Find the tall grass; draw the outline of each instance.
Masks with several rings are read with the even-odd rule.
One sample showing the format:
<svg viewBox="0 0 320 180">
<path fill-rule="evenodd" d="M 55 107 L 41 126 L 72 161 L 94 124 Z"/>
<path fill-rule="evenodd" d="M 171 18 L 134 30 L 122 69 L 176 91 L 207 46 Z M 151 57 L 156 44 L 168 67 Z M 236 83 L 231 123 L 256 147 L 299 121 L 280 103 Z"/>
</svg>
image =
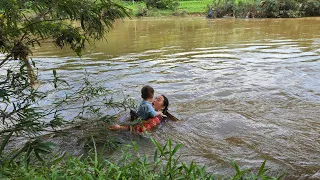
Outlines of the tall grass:
<svg viewBox="0 0 320 180">
<path fill-rule="evenodd" d="M 316 0 L 307 0 L 303 1 L 299 0 L 287 0 L 283 1 L 273 0 L 180 0 L 179 5 L 176 11 L 170 10 L 151 10 L 152 12 L 155 11 L 158 13 L 150 13 L 145 16 L 169 16 L 173 14 L 177 11 L 180 12 L 184 12 L 187 14 L 204 14 L 208 13 L 210 9 L 214 8 L 218 13 L 217 17 L 222 17 L 226 15 L 233 15 L 236 17 L 246 17 L 248 13 L 252 13 L 254 17 L 268 18 L 269 17 L 293 17 L 316 16 L 320 16 L 320 1 Z M 139 1 L 133 4 L 132 1 L 121 1 L 121 4 L 130 9 L 131 14 L 135 15 L 139 14 L 139 6 L 141 10 L 146 7 L 145 3 L 143 1 Z"/>
<path fill-rule="evenodd" d="M 208 8 L 206 7 L 211 4 L 212 4 L 212 0 L 192 0 L 188 1 L 180 1 L 180 7 L 179 5 L 178 10 L 183 11 L 185 11 L 190 14 L 199 13 L 201 14 L 206 13 Z"/>
<path fill-rule="evenodd" d="M 175 10 L 165 10 L 151 9 L 147 11 L 151 11 L 145 16 L 171 16 L 177 13 L 178 12 L 182 13 L 183 12 L 189 14 L 203 14 L 207 13 L 208 5 L 212 4 L 212 0 L 192 0 L 190 1 L 180 1 L 179 4 L 178 8 Z M 128 8 L 131 15 L 137 15 L 141 13 L 141 10 L 146 9 L 146 5 L 145 2 L 136 2 L 134 3 L 130 1 L 121 1 L 120 3 L 127 8 Z"/>
<path fill-rule="evenodd" d="M 123 146 L 123 154 L 116 159 L 107 158 L 104 154 L 104 147 L 99 152 L 93 137 L 90 153 L 86 156 L 75 157 L 70 155 L 60 154 L 51 155 L 46 157 L 47 161 L 32 161 L 32 158 L 37 158 L 31 155 L 28 155 L 30 163 L 26 163 L 25 158 L 21 156 L 21 160 L 10 163 L 1 163 L 0 174 L 0 179 L 87 179 L 205 179 L 209 180 L 214 179 L 270 179 L 280 179 L 285 175 L 283 174 L 277 177 L 272 177 L 268 175 L 268 168 L 266 168 L 266 160 L 262 163 L 258 171 L 252 171 L 252 169 L 241 169 L 234 161 L 233 164 L 235 171 L 234 175 L 226 176 L 213 175 L 207 171 L 205 166 L 198 165 L 194 162 L 188 163 L 183 162 L 177 154 L 178 150 L 182 147 L 182 144 L 174 144 L 170 139 L 163 145 L 159 144 L 156 140 L 150 137 L 155 147 L 154 156 L 140 155 L 138 144 L 134 142 L 130 145 Z"/>
</svg>

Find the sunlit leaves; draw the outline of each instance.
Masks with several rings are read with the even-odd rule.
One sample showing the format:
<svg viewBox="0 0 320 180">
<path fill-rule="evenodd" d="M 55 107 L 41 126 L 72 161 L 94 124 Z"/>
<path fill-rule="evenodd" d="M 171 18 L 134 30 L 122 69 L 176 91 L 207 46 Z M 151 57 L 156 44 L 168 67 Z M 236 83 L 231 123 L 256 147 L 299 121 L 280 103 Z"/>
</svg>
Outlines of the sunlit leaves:
<svg viewBox="0 0 320 180">
<path fill-rule="evenodd" d="M 113 27 L 113 23 L 116 19 L 128 16 L 125 8 L 109 0 L 92 1 L 90 0 L 36 0 L 32 1 L 12 0 L 0 2 L 1 11 L 0 24 L 0 52 L 10 54 L 14 53 L 13 59 L 22 59 L 27 57 L 31 52 L 28 46 L 40 45 L 42 40 L 49 39 L 53 39 L 53 41 L 58 47 L 62 48 L 68 46 L 79 55 L 85 47 L 85 42 L 96 40 L 103 38 L 106 31 Z M 15 49 L 20 49 L 20 51 L 12 52 Z M 19 48 L 14 48 L 19 44 Z"/>
</svg>

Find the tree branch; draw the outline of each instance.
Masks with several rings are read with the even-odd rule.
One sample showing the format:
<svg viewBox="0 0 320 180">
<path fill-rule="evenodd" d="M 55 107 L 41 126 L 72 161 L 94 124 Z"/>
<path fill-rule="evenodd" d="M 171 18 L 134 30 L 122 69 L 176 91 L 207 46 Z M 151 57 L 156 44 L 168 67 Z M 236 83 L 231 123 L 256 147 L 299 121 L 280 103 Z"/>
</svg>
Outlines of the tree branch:
<svg viewBox="0 0 320 180">
<path fill-rule="evenodd" d="M 9 60 L 10 57 L 11 59 L 11 54 L 9 55 L 7 55 L 5 59 L 1 61 L 3 62 L 0 63 L 0 69 L 4 63 L 5 64 L 7 60 Z"/>
<path fill-rule="evenodd" d="M 18 31 L 21 31 L 25 29 L 29 28 L 29 27 L 39 23 L 47 22 L 60 21 L 67 20 L 70 18 L 62 18 L 58 19 L 50 19 L 38 21 L 32 23 L 22 28 L 18 29 Z"/>
</svg>

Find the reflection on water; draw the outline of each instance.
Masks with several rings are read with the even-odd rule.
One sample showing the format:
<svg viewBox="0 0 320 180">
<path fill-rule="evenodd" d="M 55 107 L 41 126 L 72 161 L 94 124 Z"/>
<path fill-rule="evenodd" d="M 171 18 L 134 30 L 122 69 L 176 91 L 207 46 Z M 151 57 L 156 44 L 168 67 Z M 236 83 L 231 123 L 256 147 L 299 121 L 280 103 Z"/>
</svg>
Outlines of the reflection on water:
<svg viewBox="0 0 320 180">
<path fill-rule="evenodd" d="M 70 50 L 62 50 L 46 45 L 36 50 L 34 60 L 38 62 L 42 79 L 50 79 L 52 69 L 57 69 L 60 76 L 76 84 L 84 75 L 85 70 L 97 80 L 104 80 L 105 86 L 115 89 L 120 89 L 138 99 L 141 86 L 148 83 L 155 88 L 157 94 L 162 93 L 168 95 L 171 105 L 171 111 L 185 121 L 179 122 L 168 122 L 152 134 L 161 142 L 170 137 L 174 142 L 185 144 L 180 153 L 188 161 L 192 160 L 208 166 L 210 171 L 225 174 L 232 172 L 230 161 L 235 159 L 242 167 L 257 167 L 265 158 L 274 173 L 281 169 L 290 172 L 289 178 L 307 178 L 320 171 L 320 63 L 320 18 L 282 19 L 218 19 L 190 18 L 144 18 L 120 21 L 115 24 L 115 28 L 107 36 L 107 41 L 97 43 L 95 47 L 89 48 L 80 60 Z M 144 143 L 143 148 L 145 152 L 152 151 L 148 147 L 153 145 Z"/>
</svg>

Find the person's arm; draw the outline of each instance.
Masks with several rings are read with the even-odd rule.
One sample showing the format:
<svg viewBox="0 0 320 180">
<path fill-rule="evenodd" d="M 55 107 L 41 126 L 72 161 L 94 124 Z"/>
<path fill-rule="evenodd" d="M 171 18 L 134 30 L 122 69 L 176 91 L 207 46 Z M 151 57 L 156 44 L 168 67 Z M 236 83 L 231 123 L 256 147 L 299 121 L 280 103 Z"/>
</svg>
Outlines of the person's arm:
<svg viewBox="0 0 320 180">
<path fill-rule="evenodd" d="M 155 116 L 157 117 L 150 118 L 143 122 L 139 123 L 136 124 L 130 127 L 129 125 L 120 125 L 116 124 L 109 127 L 108 129 L 111 130 L 123 130 L 128 131 L 132 130 L 134 132 L 143 132 L 147 130 L 148 131 L 160 124 L 161 120 L 161 116 Z"/>
<path fill-rule="evenodd" d="M 161 111 L 157 111 L 156 114 L 156 116 L 160 116 L 158 115 L 163 116 L 164 116 L 162 112 Z"/>
<path fill-rule="evenodd" d="M 113 125 L 107 128 L 110 130 L 130 130 L 130 127 L 129 126 L 125 126 L 116 124 L 114 125 Z"/>
<path fill-rule="evenodd" d="M 110 130 L 115 130 L 113 131 L 119 130 L 130 131 L 132 130 L 134 132 L 145 132 L 143 131 L 147 130 L 144 126 L 138 123 L 139 124 L 136 124 L 130 127 L 129 125 L 120 125 L 116 124 L 109 127 L 107 128 Z"/>
</svg>

